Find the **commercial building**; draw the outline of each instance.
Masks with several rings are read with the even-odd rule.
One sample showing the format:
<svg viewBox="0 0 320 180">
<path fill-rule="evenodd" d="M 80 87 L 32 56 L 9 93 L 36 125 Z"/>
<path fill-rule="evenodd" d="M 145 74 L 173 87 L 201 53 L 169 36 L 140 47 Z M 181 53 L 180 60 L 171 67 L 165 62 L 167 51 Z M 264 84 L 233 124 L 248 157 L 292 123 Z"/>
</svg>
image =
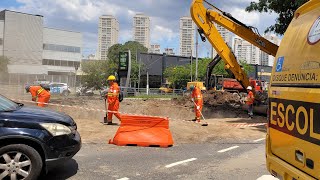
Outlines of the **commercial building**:
<svg viewBox="0 0 320 180">
<path fill-rule="evenodd" d="M 107 56 L 108 50 L 111 46 L 118 43 L 119 33 L 119 24 L 118 20 L 114 17 L 110 15 L 103 15 L 99 17 L 98 37 L 98 44 L 97 57 L 101 60 L 107 60 Z"/>
<path fill-rule="evenodd" d="M 161 49 L 159 44 L 151 44 L 149 51 L 149 53 L 155 53 L 160 54 L 161 53 Z"/>
<path fill-rule="evenodd" d="M 149 49 L 150 47 L 150 19 L 149 17 L 144 15 L 145 14 L 137 14 L 134 16 L 133 27 L 133 40 L 138 42 L 143 45 L 147 48 Z"/>
<path fill-rule="evenodd" d="M 170 55 L 175 55 L 174 50 L 174 48 L 165 48 L 164 51 L 165 54 Z"/>
<path fill-rule="evenodd" d="M 82 33 L 43 27 L 43 16 L 23 13 L 7 10 L 0 11 L 0 55 L 9 58 L 8 71 L 10 75 L 22 74 L 21 78 L 33 77 L 29 80 L 37 78 L 37 75 L 41 75 L 41 77 L 45 77 L 45 75 L 62 75 L 56 79 L 56 81 L 67 81 L 68 77 L 60 77 L 63 76 L 70 76 L 76 72 L 75 67 L 79 67 L 81 58 L 82 37 Z M 52 77 L 49 79 L 53 80 L 55 78 Z"/>
<path fill-rule="evenodd" d="M 261 60 L 261 64 L 265 66 L 273 66 L 274 58 L 273 56 L 266 53 L 262 51 L 260 55 Z M 262 36 L 264 37 L 264 38 L 272 42 L 277 45 L 280 45 L 281 40 L 275 35 L 273 34 L 267 34 Z"/>
<path fill-rule="evenodd" d="M 147 72 L 148 70 L 149 80 L 149 84 L 150 88 L 159 88 L 162 84 L 167 82 L 166 78 L 164 76 L 164 72 L 166 68 L 172 66 L 176 66 L 190 64 L 191 58 L 189 57 L 170 55 L 165 54 L 145 53 L 138 53 L 138 58 L 143 67 L 141 71 L 140 82 L 139 88 L 145 88 L 147 83 Z M 193 61 L 195 61 L 195 57 L 193 57 Z M 136 87 L 139 85 L 131 85 Z M 201 60 L 201 58 L 198 59 Z"/>
<path fill-rule="evenodd" d="M 191 17 L 190 17 L 185 16 L 180 18 L 180 55 L 183 56 L 188 57 L 192 56 L 194 51 L 195 29 L 195 25 Z"/>
</svg>

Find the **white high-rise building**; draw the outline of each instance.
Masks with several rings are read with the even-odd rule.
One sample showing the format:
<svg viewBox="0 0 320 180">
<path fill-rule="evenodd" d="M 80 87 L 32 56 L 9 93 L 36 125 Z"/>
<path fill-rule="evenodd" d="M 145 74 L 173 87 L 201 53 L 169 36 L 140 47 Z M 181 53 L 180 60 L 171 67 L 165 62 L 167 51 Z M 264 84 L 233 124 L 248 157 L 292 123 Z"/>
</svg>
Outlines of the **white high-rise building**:
<svg viewBox="0 0 320 180">
<path fill-rule="evenodd" d="M 266 53 L 262 51 L 261 52 L 260 56 L 261 60 L 261 64 L 267 66 L 273 66 L 274 61 L 274 57 L 273 56 Z M 266 34 L 268 35 L 263 35 L 264 38 L 272 42 L 277 45 L 280 45 L 281 40 L 275 35 L 273 34 Z"/>
<path fill-rule="evenodd" d="M 119 31 L 119 24 L 118 20 L 114 17 L 110 15 L 103 15 L 99 17 L 98 37 L 98 45 L 97 58 L 99 58 L 101 60 L 107 60 L 108 49 L 113 45 L 118 43 Z"/>
<path fill-rule="evenodd" d="M 233 47 L 231 47 L 232 45 L 232 40 L 230 31 L 229 31 L 225 28 L 215 23 L 214 23 L 218 31 L 226 44 L 231 48 Z M 216 50 L 213 48 L 212 56 L 215 57 L 217 54 Z"/>
<path fill-rule="evenodd" d="M 248 42 L 237 36 L 234 36 L 232 42 L 232 49 L 236 57 L 238 62 L 241 60 L 244 61 L 249 64 L 260 64 L 260 49 L 257 47 Z"/>
<path fill-rule="evenodd" d="M 191 17 L 183 16 L 185 17 L 180 18 L 180 55 L 183 56 L 192 56 L 194 49 L 195 25 L 193 22 Z"/>
<path fill-rule="evenodd" d="M 164 51 L 167 55 L 175 55 L 174 50 L 174 48 L 165 48 Z"/>
<path fill-rule="evenodd" d="M 241 57 L 242 47 L 242 43 L 243 39 L 237 36 L 234 36 L 232 39 L 232 49 L 236 57 Z"/>
<path fill-rule="evenodd" d="M 149 17 L 144 15 L 145 14 L 137 14 L 134 16 L 133 27 L 133 37 L 134 41 L 136 41 L 143 45 L 147 48 L 149 49 L 150 47 L 150 19 Z"/>
<path fill-rule="evenodd" d="M 159 44 L 151 44 L 149 51 L 151 53 L 155 53 L 160 54 L 161 53 L 161 49 Z"/>
</svg>

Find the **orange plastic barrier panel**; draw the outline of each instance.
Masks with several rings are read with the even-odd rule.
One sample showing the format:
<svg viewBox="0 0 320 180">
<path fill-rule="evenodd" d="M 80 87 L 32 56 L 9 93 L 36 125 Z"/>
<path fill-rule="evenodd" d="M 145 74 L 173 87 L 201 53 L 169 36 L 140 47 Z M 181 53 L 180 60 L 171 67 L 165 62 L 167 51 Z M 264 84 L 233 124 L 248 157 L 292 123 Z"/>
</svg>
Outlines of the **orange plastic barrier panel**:
<svg viewBox="0 0 320 180">
<path fill-rule="evenodd" d="M 133 115 L 129 115 L 121 114 L 121 122 L 120 126 L 115 135 L 114 138 L 109 140 L 109 144 L 114 144 L 120 146 L 134 146 L 155 147 L 169 147 L 173 146 L 173 139 L 171 133 L 169 129 L 169 122 L 168 118 L 157 117 L 145 116 Z"/>
</svg>

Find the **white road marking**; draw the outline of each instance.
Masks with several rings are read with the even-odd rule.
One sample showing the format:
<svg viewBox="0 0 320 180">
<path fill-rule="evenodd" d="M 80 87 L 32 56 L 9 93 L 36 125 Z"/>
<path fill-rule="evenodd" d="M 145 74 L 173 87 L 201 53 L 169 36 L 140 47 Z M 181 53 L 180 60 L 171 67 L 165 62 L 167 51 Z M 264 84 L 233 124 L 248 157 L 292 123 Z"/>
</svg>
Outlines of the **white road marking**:
<svg viewBox="0 0 320 180">
<path fill-rule="evenodd" d="M 240 146 L 233 146 L 231 147 L 217 151 L 220 153 L 221 153 L 234 149 L 238 148 Z"/>
<path fill-rule="evenodd" d="M 264 175 L 256 179 L 259 180 L 279 180 L 279 179 L 274 177 L 271 175 Z"/>
<path fill-rule="evenodd" d="M 116 179 L 119 180 L 129 180 L 129 178 L 125 177 L 124 178 Z"/>
<path fill-rule="evenodd" d="M 171 164 L 166 165 L 165 167 L 168 168 L 178 165 L 188 162 L 190 162 L 198 159 L 196 158 L 192 158 L 185 160 L 176 162 Z"/>
<path fill-rule="evenodd" d="M 257 139 L 252 142 L 258 142 L 266 139 L 264 138 L 259 138 L 261 139 Z"/>
</svg>

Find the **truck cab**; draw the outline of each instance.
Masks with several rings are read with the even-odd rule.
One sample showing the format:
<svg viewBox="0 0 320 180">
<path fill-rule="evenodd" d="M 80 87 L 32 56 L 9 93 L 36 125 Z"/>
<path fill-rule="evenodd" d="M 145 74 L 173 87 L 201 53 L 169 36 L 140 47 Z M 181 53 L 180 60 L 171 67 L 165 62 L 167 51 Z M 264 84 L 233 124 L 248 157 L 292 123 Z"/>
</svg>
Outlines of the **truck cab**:
<svg viewBox="0 0 320 180">
<path fill-rule="evenodd" d="M 268 126 L 266 140 L 266 161 L 269 172 L 280 179 L 296 180 L 301 179 L 320 179 L 320 86 L 320 0 L 310 0 L 298 9 L 295 13 L 294 17 L 284 35 L 276 56 L 273 68 L 269 90 L 269 103 Z"/>
</svg>

